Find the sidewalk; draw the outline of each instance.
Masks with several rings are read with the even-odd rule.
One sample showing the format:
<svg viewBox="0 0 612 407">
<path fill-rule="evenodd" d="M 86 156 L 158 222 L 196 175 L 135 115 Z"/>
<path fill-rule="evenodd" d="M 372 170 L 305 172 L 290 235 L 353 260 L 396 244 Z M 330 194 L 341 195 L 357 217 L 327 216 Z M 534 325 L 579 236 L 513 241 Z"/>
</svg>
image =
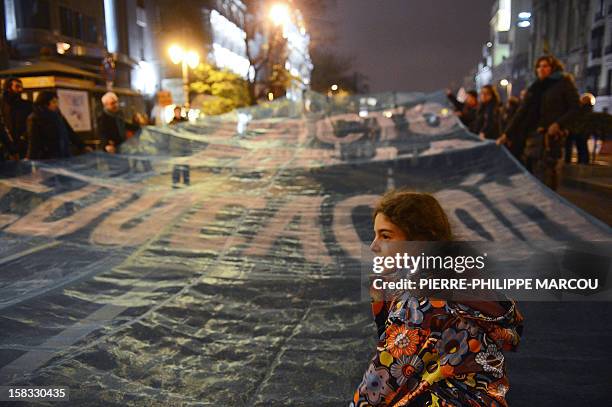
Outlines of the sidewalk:
<svg viewBox="0 0 612 407">
<path fill-rule="evenodd" d="M 582 164 L 566 164 L 563 168 L 563 178 L 558 193 L 579 207 L 608 224 L 612 227 L 612 154 L 604 154 L 599 155 L 594 163 L 586 165 Z"/>
</svg>

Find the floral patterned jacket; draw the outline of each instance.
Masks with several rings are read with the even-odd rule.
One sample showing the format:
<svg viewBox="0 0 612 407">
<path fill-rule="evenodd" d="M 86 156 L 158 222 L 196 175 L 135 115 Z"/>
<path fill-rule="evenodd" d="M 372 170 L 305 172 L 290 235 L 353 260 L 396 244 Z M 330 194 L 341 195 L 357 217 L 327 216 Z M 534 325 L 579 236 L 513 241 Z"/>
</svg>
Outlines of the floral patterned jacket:
<svg viewBox="0 0 612 407">
<path fill-rule="evenodd" d="M 505 395 L 509 388 L 506 372 L 503 351 L 515 349 L 519 342 L 523 319 L 514 302 L 499 302 L 507 311 L 503 316 L 491 317 L 462 304 L 426 298 L 416 298 L 405 292 L 400 298 L 390 302 L 379 301 L 371 303 L 378 329 L 379 339 L 376 352 L 354 395 L 350 407 L 377 406 L 507 406 Z"/>
</svg>

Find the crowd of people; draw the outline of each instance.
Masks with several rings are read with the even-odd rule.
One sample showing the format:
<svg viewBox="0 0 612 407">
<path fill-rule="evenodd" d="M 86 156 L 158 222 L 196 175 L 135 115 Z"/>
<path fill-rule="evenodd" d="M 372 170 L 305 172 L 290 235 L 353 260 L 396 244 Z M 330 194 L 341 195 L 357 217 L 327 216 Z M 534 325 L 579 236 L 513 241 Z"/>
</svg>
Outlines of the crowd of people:
<svg viewBox="0 0 612 407">
<path fill-rule="evenodd" d="M 75 131 L 60 111 L 58 95 L 52 91 L 40 91 L 36 96 L 34 102 L 24 99 L 22 95 L 24 90 L 22 81 L 17 78 L 9 78 L 4 81 L 2 96 L 0 103 L 0 161 L 63 159 L 75 154 L 93 151 Z M 101 151 L 111 154 L 116 153 L 120 144 L 139 132 L 142 127 L 151 123 L 144 113 L 135 113 L 131 122 L 125 120 L 121 111 L 119 98 L 114 92 L 106 92 L 101 99 L 103 109 L 97 120 L 97 134 Z M 182 114 L 182 108 L 178 105 L 175 109 L 175 115 L 170 126 L 187 120 Z"/>
<path fill-rule="evenodd" d="M 581 113 L 591 111 L 594 103 L 594 97 L 588 93 L 580 97 L 572 76 L 564 71 L 562 63 L 553 56 L 542 56 L 536 61 L 535 68 L 536 80 L 526 89 L 522 91 L 520 98 L 510 97 L 503 106 L 495 86 L 487 85 L 482 87 L 479 94 L 475 91 L 468 91 L 462 103 L 448 90 L 447 95 L 462 123 L 472 132 L 479 135 L 482 140 L 488 139 L 495 140 L 498 145 L 503 145 L 531 172 L 552 189 L 558 189 L 560 168 L 564 159 L 567 163 L 571 162 L 573 145 L 575 144 L 578 152 L 578 163 L 587 164 L 589 159 L 587 144 L 589 134 L 576 134 L 570 131 L 570 123 L 578 118 Z"/>
</svg>

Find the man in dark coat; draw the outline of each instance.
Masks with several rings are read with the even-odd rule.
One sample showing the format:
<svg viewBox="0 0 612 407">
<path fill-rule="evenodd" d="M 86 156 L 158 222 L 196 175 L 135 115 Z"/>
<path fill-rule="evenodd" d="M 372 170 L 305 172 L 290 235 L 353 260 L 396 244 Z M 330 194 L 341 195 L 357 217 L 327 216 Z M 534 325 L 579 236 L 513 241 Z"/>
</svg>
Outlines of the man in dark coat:
<svg viewBox="0 0 612 407">
<path fill-rule="evenodd" d="M 118 146 L 126 140 L 126 130 L 131 130 L 136 131 L 141 127 L 126 122 L 121 115 L 119 104 L 119 100 L 116 94 L 112 92 L 107 92 L 102 98 L 103 110 L 102 114 L 98 118 L 98 129 L 99 135 L 102 141 L 102 145 L 105 151 L 112 154 L 116 153 Z"/>
<path fill-rule="evenodd" d="M 460 102 L 449 88 L 446 93 L 449 100 L 454 107 L 455 113 L 461 121 L 470 131 L 475 132 L 475 125 L 478 109 L 478 93 L 474 90 L 469 90 L 466 94 L 465 102 Z"/>
<path fill-rule="evenodd" d="M 583 134 L 574 132 L 570 132 L 566 139 L 565 148 L 565 163 L 569 164 L 571 161 L 573 145 L 576 144 L 578 163 L 581 164 L 589 164 L 589 159 L 588 142 L 589 134 Z M 580 97 L 581 113 L 586 114 L 592 113 L 595 102 L 595 98 L 591 93 L 586 93 Z"/>
<path fill-rule="evenodd" d="M 43 91 L 37 97 L 33 113 L 27 118 L 27 127 L 29 142 L 27 153 L 27 158 L 34 160 L 67 158 L 71 156 L 71 152 L 70 148 L 71 144 L 75 146 L 80 150 L 91 151 L 80 139 L 62 114 L 60 113 L 57 95 L 53 92 Z"/>
<path fill-rule="evenodd" d="M 562 63 L 552 56 L 539 57 L 536 63 L 536 80 L 528 89 L 525 99 L 512 119 L 501 137 L 497 140 L 498 144 L 509 144 L 511 149 L 522 151 L 522 159 L 527 169 L 554 190 L 558 187 L 563 141 L 563 128 L 580 112 L 579 95 L 572 77 L 564 72 Z"/>
<path fill-rule="evenodd" d="M 9 141 L 7 133 L 1 128 L 0 129 L 0 163 L 5 161 L 10 158 L 9 148 L 8 150 Z"/>
<path fill-rule="evenodd" d="M 7 78 L 4 83 L 1 106 L 1 111 L 5 126 L 8 132 L 8 143 L 7 148 L 12 158 L 19 159 L 25 158 L 28 144 L 26 122 L 28 117 L 32 112 L 32 103 L 21 98 L 23 90 L 23 85 L 20 79 L 16 78 Z"/>
</svg>

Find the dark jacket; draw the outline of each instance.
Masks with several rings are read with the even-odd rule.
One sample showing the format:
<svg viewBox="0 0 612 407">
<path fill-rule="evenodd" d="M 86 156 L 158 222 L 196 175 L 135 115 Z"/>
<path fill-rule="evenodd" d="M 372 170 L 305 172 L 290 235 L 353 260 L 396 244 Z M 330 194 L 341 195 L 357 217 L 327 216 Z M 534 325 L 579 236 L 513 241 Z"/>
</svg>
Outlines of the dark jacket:
<svg viewBox="0 0 612 407">
<path fill-rule="evenodd" d="M 27 128 L 26 123 L 28 116 L 33 112 L 33 106 L 31 102 L 21 99 L 21 96 L 8 91 L 4 91 L 1 104 L 0 105 L 4 123 L 10 135 L 11 142 L 8 148 L 12 153 L 19 154 L 20 158 L 24 158 L 26 153 L 28 144 L 27 135 Z"/>
<path fill-rule="evenodd" d="M 170 121 L 169 125 L 175 125 L 183 122 L 187 122 L 188 120 L 187 118 L 183 117 L 178 118 L 178 120 L 176 117 L 172 117 L 174 118 Z"/>
<path fill-rule="evenodd" d="M 10 158 L 10 153 L 9 148 L 10 140 L 7 133 L 4 129 L 5 128 L 0 128 L 0 162 L 2 162 Z"/>
<path fill-rule="evenodd" d="M 577 113 L 580 109 L 579 96 L 576 86 L 571 76 L 560 72 L 556 72 L 543 81 L 537 80 L 529 87 L 524 101 L 508 125 L 505 131 L 510 140 L 520 139 L 534 132 L 539 128 L 546 128 L 556 121 L 563 128 Z"/>
<path fill-rule="evenodd" d="M 0 114 L 0 163 L 11 158 L 12 152 L 10 148 L 12 145 L 12 140 L 4 123 L 3 122 L 3 118 Z"/>
<path fill-rule="evenodd" d="M 65 158 L 70 156 L 70 143 L 82 150 L 85 146 L 65 118 L 60 112 L 53 112 L 44 107 L 37 106 L 27 120 L 27 129 L 29 140 L 27 155 L 28 159 L 50 159 Z"/>
<path fill-rule="evenodd" d="M 473 128 L 474 133 L 478 134 L 483 133 L 487 139 L 497 139 L 500 135 L 501 130 L 500 121 L 500 107 L 493 101 L 480 105 Z"/>
<path fill-rule="evenodd" d="M 137 131 L 140 127 L 137 125 L 128 123 L 118 114 L 113 114 L 104 110 L 98 118 L 98 128 L 99 136 L 102 141 L 102 146 L 104 147 L 110 144 L 117 146 L 124 142 L 126 138 L 126 130 L 130 130 Z"/>
<path fill-rule="evenodd" d="M 454 107 L 457 112 L 460 112 L 460 120 L 470 131 L 474 132 L 474 127 L 477 115 L 477 107 L 471 107 L 465 103 L 459 102 L 455 96 L 451 94 L 447 96 L 449 100 Z"/>
<path fill-rule="evenodd" d="M 509 125 L 518 110 L 520 105 L 520 100 L 519 102 L 517 98 L 515 102 L 507 102 L 505 106 L 502 108 L 501 119 L 500 118 L 501 123 L 501 127 L 502 131 Z"/>
</svg>

